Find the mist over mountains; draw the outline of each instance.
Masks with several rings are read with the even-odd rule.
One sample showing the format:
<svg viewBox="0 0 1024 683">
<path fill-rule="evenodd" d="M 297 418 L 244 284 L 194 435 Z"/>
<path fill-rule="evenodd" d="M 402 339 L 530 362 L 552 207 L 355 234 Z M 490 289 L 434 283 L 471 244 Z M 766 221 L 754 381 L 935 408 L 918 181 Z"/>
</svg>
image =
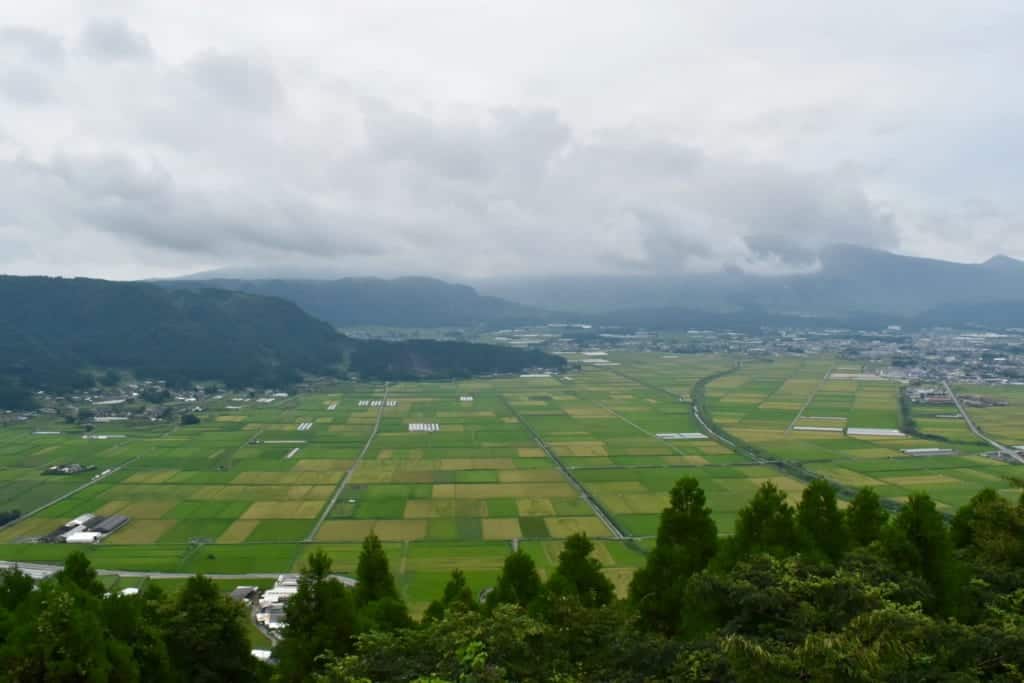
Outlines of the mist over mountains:
<svg viewBox="0 0 1024 683">
<path fill-rule="evenodd" d="M 1024 262 L 1001 255 L 975 265 L 900 255 L 857 246 L 832 246 L 814 254 L 818 266 L 813 272 L 771 276 L 729 271 L 707 274 L 522 277 L 476 281 L 473 287 L 427 278 L 262 279 L 254 277 L 221 279 L 217 271 L 161 284 L 170 287 L 213 287 L 284 298 L 294 302 L 309 313 L 338 327 L 384 326 L 408 328 L 480 326 L 489 327 L 552 322 L 581 322 L 657 329 L 706 328 L 753 329 L 760 327 L 838 326 L 873 327 L 889 325 L 1011 327 L 1024 325 Z"/>
<path fill-rule="evenodd" d="M 824 317 L 869 313 L 912 318 L 951 304 L 988 303 L 1024 299 L 1024 263 L 1001 255 L 981 264 L 966 264 L 906 256 L 861 247 L 837 246 L 824 249 L 817 255 L 820 266 L 815 272 L 793 275 L 769 276 L 730 271 L 704 275 L 546 278 L 542 280 L 496 280 L 477 283 L 482 292 L 526 304 L 566 310 L 604 312 L 617 309 L 677 307 L 720 312 L 755 310 L 778 314 Z"/>
</svg>

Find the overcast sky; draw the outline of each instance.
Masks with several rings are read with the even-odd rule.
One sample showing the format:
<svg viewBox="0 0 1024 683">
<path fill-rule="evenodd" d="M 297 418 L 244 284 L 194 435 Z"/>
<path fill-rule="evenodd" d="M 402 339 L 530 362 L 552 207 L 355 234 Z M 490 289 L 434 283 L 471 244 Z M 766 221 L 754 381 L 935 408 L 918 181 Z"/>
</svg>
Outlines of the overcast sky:
<svg viewBox="0 0 1024 683">
<path fill-rule="evenodd" d="M 1024 39 L 1024 4 L 1018 0 L 803 2 L 647 0 L 405 2 L 265 1 L 37 0 L 6 4 L 0 14 L 0 272 L 134 278 L 181 274 L 221 267 L 261 267 L 347 274 L 433 274 L 457 280 L 524 274 L 701 271 L 732 265 L 762 273 L 807 268 L 807 250 L 838 241 L 961 261 L 983 260 L 999 252 L 1024 258 Z"/>
</svg>

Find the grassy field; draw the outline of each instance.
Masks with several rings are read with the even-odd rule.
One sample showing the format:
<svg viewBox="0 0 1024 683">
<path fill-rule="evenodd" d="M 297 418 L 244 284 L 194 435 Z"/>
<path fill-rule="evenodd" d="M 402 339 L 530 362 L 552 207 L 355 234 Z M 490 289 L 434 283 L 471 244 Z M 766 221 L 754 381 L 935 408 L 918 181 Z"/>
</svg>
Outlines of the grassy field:
<svg viewBox="0 0 1024 683">
<path fill-rule="evenodd" d="M 1024 446 L 1024 385 L 983 386 L 975 385 L 961 385 L 954 388 L 960 398 L 971 395 L 980 396 L 998 401 L 1007 402 L 1006 406 L 993 406 L 981 408 L 973 407 L 966 408 L 970 415 L 980 429 L 991 437 L 1007 446 Z"/>
<path fill-rule="evenodd" d="M 200 426 L 184 427 L 138 422 L 97 425 L 92 435 L 126 438 L 85 439 L 81 428 L 42 418 L 0 429 L 0 508 L 27 511 L 58 501 L 0 532 L 0 560 L 60 561 L 71 547 L 26 542 L 82 513 L 125 514 L 132 521 L 86 553 L 99 568 L 142 571 L 232 573 L 295 571 L 310 551 L 321 547 L 334 558 L 336 571 L 353 573 L 362 538 L 372 530 L 383 539 L 404 593 L 416 611 L 439 594 L 451 568 L 462 568 L 477 589 L 490 584 L 514 543 L 532 553 L 544 574 L 553 567 L 563 538 L 580 530 L 597 539 L 597 553 L 616 585 L 623 589 L 655 531 L 671 485 L 682 475 L 697 475 L 706 491 L 721 533 L 732 532 L 735 515 L 762 482 L 772 481 L 795 499 L 804 485 L 775 466 L 755 463 L 712 439 L 663 440 L 657 434 L 701 432 L 689 400 L 698 380 L 734 368 L 734 358 L 615 352 L 564 376 L 391 384 L 386 396 L 394 405 L 374 407 L 386 394 L 383 386 L 343 384 L 328 392 L 259 402 L 231 396 L 205 405 Z M 774 459 L 795 462 L 840 484 L 876 486 L 883 495 L 898 500 L 917 490 L 928 490 L 949 511 L 986 485 L 1009 492 L 1004 465 L 977 455 L 982 449 L 959 422 L 939 417 L 943 409 L 914 409 L 919 430 L 955 441 L 957 457 L 909 457 L 900 449 L 943 444 L 907 438 L 855 438 L 842 432 L 846 427 L 897 428 L 900 421 L 897 383 L 833 378 L 864 370 L 829 358 L 788 358 L 747 363 L 706 386 L 706 409 L 720 426 Z M 93 472 L 63 477 L 41 476 L 46 465 L 71 462 L 96 466 Z M 409 424 L 438 424 L 437 432 L 410 431 Z M 825 427 L 841 431 L 808 431 L 800 427 Z M 380 429 L 371 438 L 380 411 Z M 114 470 L 96 481 L 94 474 Z"/>
</svg>

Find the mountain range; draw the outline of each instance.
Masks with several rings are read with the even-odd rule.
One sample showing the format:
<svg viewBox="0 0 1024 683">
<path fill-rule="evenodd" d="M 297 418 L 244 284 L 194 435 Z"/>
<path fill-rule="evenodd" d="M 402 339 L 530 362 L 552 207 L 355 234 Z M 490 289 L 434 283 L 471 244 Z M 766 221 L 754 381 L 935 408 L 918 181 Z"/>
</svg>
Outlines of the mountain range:
<svg viewBox="0 0 1024 683">
<path fill-rule="evenodd" d="M 477 283 L 480 291 L 528 305 L 539 305 L 562 310 L 605 312 L 618 309 L 675 307 L 718 312 L 757 310 L 775 314 L 824 317 L 840 317 L 855 314 L 881 314 L 910 318 L 953 304 L 990 303 L 1024 299 L 1024 262 L 1000 255 L 977 265 L 906 256 L 863 247 L 836 246 L 823 249 L 818 255 L 818 269 L 808 273 L 775 276 L 729 271 L 698 275 L 583 277 L 561 277 L 527 280 L 494 280 Z"/>
<path fill-rule="evenodd" d="M 481 325 L 515 325 L 534 322 L 547 316 L 547 312 L 497 297 L 481 295 L 471 287 L 424 277 L 404 277 L 393 279 L 370 278 L 312 279 L 282 279 L 194 278 L 159 282 L 163 286 L 171 288 L 193 288 L 204 287 L 233 290 L 257 295 L 279 297 L 294 302 L 311 315 L 339 327 L 370 327 L 375 326 L 417 328 L 469 327 Z"/>
<path fill-rule="evenodd" d="M 217 272 L 203 274 L 202 278 L 162 282 L 167 287 L 211 286 L 290 299 L 311 314 L 339 327 L 379 326 L 407 328 L 468 327 L 501 327 L 552 322 L 590 322 L 604 325 L 675 329 L 690 327 L 735 329 L 768 326 L 939 326 L 1024 327 L 1024 262 L 1000 255 L 977 265 L 914 257 L 856 246 L 834 246 L 819 251 L 815 271 L 791 275 L 758 275 L 731 270 L 707 274 L 521 277 L 477 281 L 474 287 L 424 277 L 308 279 L 217 278 Z"/>
</svg>

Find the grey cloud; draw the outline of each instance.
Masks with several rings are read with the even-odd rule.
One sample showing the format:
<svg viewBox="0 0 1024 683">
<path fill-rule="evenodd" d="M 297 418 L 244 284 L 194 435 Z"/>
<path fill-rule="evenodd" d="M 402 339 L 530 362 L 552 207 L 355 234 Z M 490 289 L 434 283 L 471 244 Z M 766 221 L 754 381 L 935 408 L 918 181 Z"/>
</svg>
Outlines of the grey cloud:
<svg viewBox="0 0 1024 683">
<path fill-rule="evenodd" d="M 216 52 L 207 52 L 193 59 L 187 66 L 187 72 L 192 81 L 205 91 L 209 96 L 236 107 L 253 112 L 267 113 L 284 103 L 284 90 L 273 69 L 268 65 L 243 56 Z"/>
<path fill-rule="evenodd" d="M 17 105 L 36 107 L 53 102 L 57 97 L 46 76 L 35 71 L 16 67 L 0 71 L 0 95 Z"/>
<path fill-rule="evenodd" d="M 758 235 L 744 235 L 744 242 L 754 256 L 763 260 L 777 259 L 781 264 L 798 269 L 812 269 L 818 265 L 818 250 L 804 245 L 789 236 L 766 234 Z"/>
<path fill-rule="evenodd" d="M 0 27 L 0 55 L 5 55 L 9 58 L 14 56 L 33 62 L 52 65 L 62 63 L 65 53 L 63 42 L 61 38 L 48 32 L 29 27 L 19 26 Z"/>
<path fill-rule="evenodd" d="M 0 163 L 0 183 L 4 187 L 0 224 L 32 226 L 50 239 L 59 240 L 65 235 L 84 228 L 152 250 L 205 257 L 254 256 L 285 253 L 317 257 L 343 250 L 350 254 L 374 253 L 375 247 L 353 234 L 345 235 L 343 244 L 330 223 L 336 216 L 324 215 L 312 206 L 283 197 L 204 193 L 180 188 L 166 168 L 148 167 L 129 159 L 116 157 L 89 158 L 64 156 L 42 164 L 22 159 Z"/>
<path fill-rule="evenodd" d="M 133 60 L 147 60 L 153 58 L 153 50 L 146 35 L 133 30 L 119 20 L 96 20 L 89 23 L 82 32 L 79 43 L 80 49 L 86 54 L 93 58 L 106 61 Z"/>
<path fill-rule="evenodd" d="M 396 25 L 370 8 L 345 8 L 346 22 L 279 28 L 270 4 L 223 2 L 234 25 L 217 27 L 170 4 L 158 18 L 143 7 L 131 14 L 131 29 L 118 18 L 82 27 L 72 12 L 62 24 L 79 48 L 65 55 L 61 37 L 33 29 L 0 29 L 0 115 L 7 138 L 0 142 L 0 228 L 15 236 L 18 256 L 0 250 L 0 269 L 36 258 L 45 271 L 50 245 L 75 243 L 96 270 L 138 257 L 141 270 L 281 263 L 312 264 L 338 272 L 393 275 L 423 272 L 457 279 L 493 275 L 741 269 L 761 273 L 811 269 L 817 249 L 838 242 L 954 257 L 988 248 L 1020 254 L 1023 205 L 1012 190 L 1024 97 L 1001 84 L 994 69 L 1010 47 L 985 53 L 987 86 L 965 52 L 930 61 L 942 50 L 920 50 L 892 70 L 873 44 L 860 51 L 845 38 L 842 61 L 812 62 L 799 55 L 800 39 L 783 31 L 760 38 L 770 46 L 752 62 L 746 31 L 762 28 L 744 20 L 741 44 L 733 44 L 736 15 L 717 4 L 701 16 L 708 30 L 682 43 L 672 30 L 610 44 L 581 23 L 578 50 L 564 50 L 563 32 L 537 23 L 518 5 L 499 32 L 474 39 L 494 46 L 467 59 L 460 44 L 441 45 L 432 31 Z M 671 26 L 692 11 L 645 6 L 627 13 L 642 27 Z M 452 35 L 469 35 L 477 9 L 450 18 Z M 601 8 L 594 20 L 612 30 L 627 12 Z M 133 60 L 130 68 L 97 68 L 97 60 Z M 542 94 L 528 86 L 540 76 L 552 83 Z M 973 196 L 986 211 L 958 208 Z M 146 36 L 161 36 L 156 55 Z"/>
</svg>

